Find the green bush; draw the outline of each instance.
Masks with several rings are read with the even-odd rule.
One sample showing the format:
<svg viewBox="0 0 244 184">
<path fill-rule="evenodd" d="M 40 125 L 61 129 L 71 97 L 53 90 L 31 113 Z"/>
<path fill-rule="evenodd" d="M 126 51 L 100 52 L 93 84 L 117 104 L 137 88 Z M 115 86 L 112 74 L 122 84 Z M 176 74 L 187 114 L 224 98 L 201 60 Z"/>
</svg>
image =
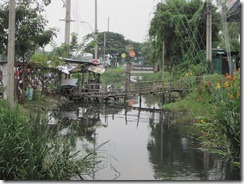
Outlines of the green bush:
<svg viewBox="0 0 244 184">
<path fill-rule="evenodd" d="M 30 112 L 30 117 L 20 113 L 18 107 L 11 108 L 7 102 L 3 100 L 0 100 L 0 179 L 3 180 L 68 180 L 72 177 L 81 173 L 89 172 L 88 171 L 91 166 L 91 153 L 85 153 L 85 155 L 81 154 L 80 151 L 75 151 L 72 146 L 71 142 L 74 142 L 75 136 L 67 137 L 59 136 L 49 131 L 47 121 L 41 118 L 40 113 L 34 114 Z"/>
<path fill-rule="evenodd" d="M 219 154 L 223 156 L 226 160 L 230 161 L 236 166 L 240 166 L 240 140 L 241 136 L 240 131 L 241 126 L 240 123 L 241 118 L 240 109 L 240 74 L 238 73 L 234 76 L 227 75 L 224 79 L 222 76 L 222 80 L 212 83 L 209 82 L 212 90 L 211 98 L 211 102 L 214 104 L 214 108 L 211 108 L 212 112 L 210 117 L 206 119 L 201 119 L 196 125 L 199 129 L 201 133 L 200 139 L 203 145 L 208 147 L 211 151 Z"/>
<path fill-rule="evenodd" d="M 183 80 L 191 90 L 183 99 L 174 103 L 165 104 L 164 108 L 181 113 L 184 112 L 184 115 L 174 120 L 178 123 L 193 123 L 198 130 L 197 140 L 200 142 L 201 146 L 207 148 L 212 152 L 219 154 L 226 160 L 233 164 L 233 166 L 240 166 L 240 140 L 241 136 L 240 131 L 241 126 L 240 125 L 241 116 L 240 111 L 240 73 L 238 72 L 233 76 L 228 75 L 225 77 L 222 75 L 215 74 L 203 76 L 197 82 L 191 74 L 187 73 Z"/>
<path fill-rule="evenodd" d="M 117 68 L 110 68 L 105 71 L 101 76 L 101 81 L 102 83 L 113 84 L 121 83 L 123 84 L 125 80 L 125 69 L 119 67 Z"/>
</svg>

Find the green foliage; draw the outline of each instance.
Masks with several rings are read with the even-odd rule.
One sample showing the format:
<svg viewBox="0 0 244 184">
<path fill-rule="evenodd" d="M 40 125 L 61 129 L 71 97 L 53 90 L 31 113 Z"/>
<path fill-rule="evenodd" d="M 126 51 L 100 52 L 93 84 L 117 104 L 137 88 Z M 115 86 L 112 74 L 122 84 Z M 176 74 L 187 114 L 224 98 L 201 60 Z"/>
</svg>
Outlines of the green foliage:
<svg viewBox="0 0 244 184">
<path fill-rule="evenodd" d="M 30 54 L 34 52 L 38 47 L 43 47 L 49 43 L 56 34 L 56 29 L 52 28 L 46 30 L 45 28 L 47 21 L 41 14 L 44 10 L 42 5 L 38 1 L 34 0 L 21 0 L 16 3 L 16 19 L 15 40 L 16 54 L 18 57 L 22 57 L 23 60 L 28 59 Z M 4 3 L 0 9 L 1 18 L 0 31 L 1 32 L 0 37 L 0 53 L 6 54 L 7 52 L 8 33 L 7 30 L 8 30 L 9 12 L 8 3 Z"/>
<path fill-rule="evenodd" d="M 95 42 L 93 34 L 86 34 L 88 35 L 84 36 L 83 41 L 83 52 L 88 53 L 92 53 L 94 52 Z"/>
<path fill-rule="evenodd" d="M 104 35 L 106 39 L 106 54 L 110 54 L 116 62 L 121 62 L 122 58 L 120 57 L 122 53 L 127 53 L 127 57 L 123 61 L 127 62 L 131 61 L 131 58 L 126 50 L 126 46 L 129 44 L 133 44 L 133 49 L 136 53 L 136 57 L 132 60 L 138 60 L 143 57 L 142 53 L 141 52 L 142 44 L 137 42 L 134 42 L 130 40 L 126 40 L 123 35 L 119 34 L 120 33 L 107 32 L 103 32 L 99 33 L 98 31 L 97 37 L 98 51 L 98 56 L 103 58 L 104 50 Z M 83 51 L 89 53 L 93 53 L 94 51 L 95 43 L 92 34 L 87 34 L 89 35 L 86 35 L 83 41 Z"/>
<path fill-rule="evenodd" d="M 213 114 L 210 120 L 212 124 L 209 130 L 213 131 L 205 136 L 209 139 L 212 135 L 210 134 L 213 133 L 218 135 L 214 137 L 216 141 L 220 141 L 224 144 L 215 144 L 217 145 L 212 144 L 210 148 L 214 150 L 221 148 L 222 153 L 225 157 L 233 162 L 240 162 L 240 140 L 241 136 L 240 131 L 240 120 L 241 116 L 240 112 L 241 108 L 240 101 L 240 73 L 238 73 L 232 77 L 228 75 L 221 81 L 213 85 L 213 92 L 212 101 L 217 105 L 213 110 Z"/>
<path fill-rule="evenodd" d="M 125 46 L 129 43 L 125 40 L 124 36 L 118 33 L 108 32 L 103 32 L 98 34 L 98 45 L 101 49 L 103 47 L 104 41 L 104 34 L 106 34 L 106 53 L 109 53 L 111 55 L 118 53 L 121 55 L 121 53 L 125 52 Z"/>
<path fill-rule="evenodd" d="M 30 60 L 30 63 L 34 63 L 39 64 L 43 66 L 48 66 L 47 62 L 49 59 L 49 57 L 43 53 L 37 53 L 37 52 L 33 55 L 32 56 Z"/>
<path fill-rule="evenodd" d="M 69 52 L 69 48 L 70 46 L 68 44 L 64 43 L 62 43 L 61 46 L 58 47 L 54 49 L 55 51 L 55 55 L 56 57 L 69 58 L 70 54 Z"/>
<path fill-rule="evenodd" d="M 7 102 L 2 100 L 0 102 L 0 157 L 0 176 L 1 180 L 68 180 L 72 177 L 81 173 L 86 173 L 91 167 L 92 160 L 90 160 L 93 153 L 81 153 L 80 150 L 75 151 L 71 144 L 74 142 L 74 136 L 68 137 L 62 137 L 55 134 L 48 129 L 48 122 L 43 118 L 41 118 L 40 113 L 34 114 L 36 113 L 31 112 L 29 117 L 28 117 L 19 111 L 18 107 L 11 108 Z"/>
<path fill-rule="evenodd" d="M 119 68 L 110 68 L 105 71 L 101 76 L 101 82 L 103 83 L 112 84 L 116 84 L 120 83 L 123 84 L 125 80 L 125 72 L 124 74 L 125 70 L 123 68 L 117 67 Z"/>
<path fill-rule="evenodd" d="M 142 54 L 144 57 L 144 59 L 146 64 L 150 64 L 154 66 L 157 63 L 159 64 L 161 62 L 158 62 L 157 61 L 155 55 L 156 53 L 155 52 L 154 45 L 152 44 L 156 43 L 151 40 L 153 39 L 149 39 L 147 42 L 143 43 L 141 50 Z"/>
<path fill-rule="evenodd" d="M 41 30 L 40 33 L 39 31 L 35 37 L 35 42 L 37 46 L 43 48 L 48 44 L 49 44 L 53 37 L 57 37 L 57 31 L 59 31 L 55 28 L 50 28 L 47 30 Z"/>
<path fill-rule="evenodd" d="M 202 91 L 200 95 L 197 90 L 192 90 L 187 96 L 180 100 L 176 102 L 167 104 L 164 105 L 164 108 L 169 109 L 176 112 L 184 112 L 184 115 L 179 117 L 181 119 L 177 119 L 174 121 L 178 121 L 178 123 L 182 122 L 182 118 L 184 119 L 184 123 L 188 123 L 194 122 L 194 120 L 199 118 L 200 117 L 206 117 L 210 116 L 210 112 L 209 110 L 213 108 L 213 104 L 211 102 L 210 104 L 210 99 L 209 95 L 207 91 Z"/>
<path fill-rule="evenodd" d="M 155 72 L 157 73 L 152 73 L 143 75 L 143 80 L 150 81 L 162 81 L 162 72 Z M 168 81 L 169 79 L 169 74 L 168 72 L 164 72 L 164 81 Z"/>
<path fill-rule="evenodd" d="M 228 29 L 229 42 L 230 50 L 235 50 L 240 51 L 240 36 L 241 30 L 240 32 L 241 25 L 240 27 L 240 22 L 229 22 L 227 23 Z M 224 34 L 222 31 L 220 34 L 221 40 L 222 41 L 218 43 L 218 47 L 222 48 L 226 48 Z"/>
<path fill-rule="evenodd" d="M 206 26 L 206 10 L 205 3 L 200 0 L 189 1 L 181 0 L 168 0 L 163 3 L 159 3 L 156 10 L 155 15 L 151 22 L 149 33 L 151 40 L 156 43 L 153 44 L 154 48 L 151 52 L 152 52 L 151 56 L 155 57 L 154 61 L 161 61 L 162 53 L 162 47 L 164 42 L 165 48 L 165 64 L 166 68 L 171 68 L 174 66 L 181 65 L 184 70 L 188 70 L 190 65 L 192 64 L 196 65 L 205 60 L 201 53 L 205 50 L 206 36 L 205 32 Z M 214 42 L 218 40 L 218 34 L 220 26 L 220 21 L 213 21 L 213 33 L 212 37 Z M 214 20 L 220 17 L 215 8 L 213 5 L 212 10 L 212 14 Z M 201 57 L 199 59 L 199 52 Z"/>
<path fill-rule="evenodd" d="M 189 75 L 192 73 L 186 73 L 184 78 L 188 83 L 191 88 L 191 92 L 187 94 L 187 96 L 181 100 L 174 103 L 165 104 L 164 108 L 184 114 L 182 119 L 182 115 L 174 120 L 174 122 L 180 123 L 193 123 L 197 130 L 199 131 L 194 133 L 199 137 L 197 139 L 200 143 L 202 147 L 207 148 L 212 152 L 220 155 L 226 160 L 231 162 L 233 166 L 240 166 L 240 141 L 241 137 L 240 130 L 241 125 L 240 124 L 241 117 L 240 110 L 241 106 L 240 95 L 240 73 L 238 72 L 233 76 L 227 75 L 225 78 L 221 75 L 216 74 L 203 76 L 196 81 L 193 76 Z"/>
<path fill-rule="evenodd" d="M 238 73 L 232 77 L 228 74 L 225 79 L 220 75 L 213 75 L 211 79 L 209 76 L 202 81 L 198 86 L 198 95 L 208 94 L 207 96 L 208 100 L 208 104 L 212 104 L 212 108 L 208 109 L 208 115 L 204 114 L 198 118 L 196 118 L 197 122 L 195 124 L 199 131 L 200 135 L 198 140 L 200 141 L 203 147 L 207 147 L 211 151 L 218 154 L 223 156 L 223 158 L 231 162 L 233 165 L 238 166 L 240 163 L 240 119 L 241 118 L 240 111 L 240 74 Z M 198 101 L 203 101 L 206 99 L 201 97 Z M 207 106 L 204 106 L 203 109 L 206 109 Z"/>
</svg>

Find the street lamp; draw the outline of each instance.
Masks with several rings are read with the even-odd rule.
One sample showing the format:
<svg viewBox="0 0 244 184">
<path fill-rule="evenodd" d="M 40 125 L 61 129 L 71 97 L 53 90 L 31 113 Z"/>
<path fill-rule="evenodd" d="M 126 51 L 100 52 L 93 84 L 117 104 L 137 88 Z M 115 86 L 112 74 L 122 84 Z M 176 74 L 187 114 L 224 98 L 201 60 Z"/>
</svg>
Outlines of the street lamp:
<svg viewBox="0 0 244 184">
<path fill-rule="evenodd" d="M 95 36 L 94 34 L 95 38 L 95 60 L 97 60 L 98 55 L 98 51 L 97 36 L 97 0 L 95 0 L 95 31 L 94 29 Z"/>
<path fill-rule="evenodd" d="M 89 23 L 89 22 L 84 21 L 80 21 L 80 23 L 86 23 L 89 27 L 93 33 L 93 37 L 95 41 L 95 48 L 94 55 L 94 59 L 97 60 L 98 47 L 97 46 L 97 35 L 95 31 L 94 33 L 94 31 L 90 24 Z"/>
<path fill-rule="evenodd" d="M 83 23 L 87 23 L 92 31 L 93 31 L 93 33 L 95 41 L 95 47 L 94 56 L 95 58 L 93 59 L 97 60 L 98 58 L 97 59 L 98 55 L 98 51 L 97 38 L 97 0 L 95 0 L 95 28 L 94 29 L 96 30 L 93 30 L 88 22 L 82 21 L 80 22 Z"/>
<path fill-rule="evenodd" d="M 88 25 L 92 32 L 94 32 L 94 31 L 89 23 L 89 22 L 84 21 L 80 21 L 80 23 L 84 23 L 88 24 Z"/>
</svg>

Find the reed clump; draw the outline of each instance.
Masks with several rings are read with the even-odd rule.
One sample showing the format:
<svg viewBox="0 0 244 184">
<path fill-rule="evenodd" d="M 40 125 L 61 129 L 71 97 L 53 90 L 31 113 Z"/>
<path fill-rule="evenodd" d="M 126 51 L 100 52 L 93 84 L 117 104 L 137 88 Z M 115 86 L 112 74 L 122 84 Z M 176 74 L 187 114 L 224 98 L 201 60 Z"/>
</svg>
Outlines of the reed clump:
<svg viewBox="0 0 244 184">
<path fill-rule="evenodd" d="M 73 146 L 72 146 L 75 140 L 75 136 L 65 137 L 58 135 L 48 129 L 48 125 L 47 120 L 41 118 L 41 113 L 30 113 L 28 116 L 19 110 L 18 106 L 13 108 L 4 100 L 0 100 L 0 179 L 3 180 L 69 180 L 73 177 L 83 179 L 82 172 L 87 174 L 92 166 L 93 153 L 82 153 L 81 150 L 75 150 Z"/>
</svg>

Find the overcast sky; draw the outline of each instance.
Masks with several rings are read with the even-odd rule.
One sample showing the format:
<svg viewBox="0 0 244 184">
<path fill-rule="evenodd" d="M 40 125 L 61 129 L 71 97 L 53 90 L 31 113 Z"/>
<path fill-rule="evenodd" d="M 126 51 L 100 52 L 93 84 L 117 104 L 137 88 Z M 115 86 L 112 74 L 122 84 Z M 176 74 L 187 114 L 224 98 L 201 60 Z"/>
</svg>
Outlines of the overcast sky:
<svg viewBox="0 0 244 184">
<path fill-rule="evenodd" d="M 97 0 L 97 28 L 99 32 L 107 31 L 109 26 L 109 31 L 121 34 L 125 36 L 125 39 L 129 39 L 136 42 L 144 42 L 147 38 L 150 20 L 152 19 L 153 15 L 156 5 L 161 0 Z M 95 0 L 71 0 L 71 19 L 76 21 L 71 23 L 71 33 L 74 32 L 78 33 L 79 39 L 81 40 L 83 36 L 87 34 L 92 32 L 91 27 L 94 31 L 95 23 Z M 55 40 L 58 46 L 64 42 L 64 34 L 65 22 L 59 20 L 65 18 L 65 9 L 63 6 L 63 0 L 52 0 L 52 3 L 46 8 L 46 12 L 45 16 L 49 22 L 48 27 L 56 27 L 60 29 L 60 32 Z M 91 29 L 87 23 L 80 23 L 80 21 L 84 21 L 90 23 Z"/>
</svg>

